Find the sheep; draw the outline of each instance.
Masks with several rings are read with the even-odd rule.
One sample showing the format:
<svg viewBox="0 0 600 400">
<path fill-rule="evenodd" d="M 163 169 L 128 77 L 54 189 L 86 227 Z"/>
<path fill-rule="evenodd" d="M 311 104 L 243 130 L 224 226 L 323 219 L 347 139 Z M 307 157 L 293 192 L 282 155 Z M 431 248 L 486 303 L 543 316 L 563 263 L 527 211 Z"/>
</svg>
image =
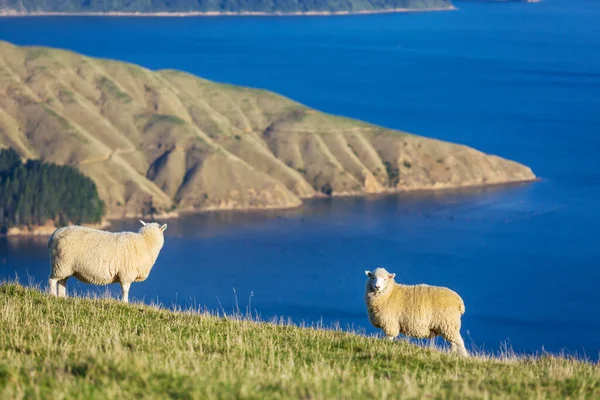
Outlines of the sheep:
<svg viewBox="0 0 600 400">
<path fill-rule="evenodd" d="M 131 283 L 144 281 L 148 276 L 164 244 L 163 232 L 168 228 L 166 224 L 161 226 L 156 223 L 146 223 L 140 220 L 142 226 L 137 233 L 131 232 L 124 232 L 114 233 L 78 226 L 70 226 L 59 228 L 53 233 L 48 242 L 51 267 L 49 282 L 50 294 L 62 297 L 66 296 L 66 281 L 72 276 L 85 283 L 100 285 L 105 285 L 119 282 L 122 290 L 122 301 L 127 303 L 129 299 L 129 290 Z"/>
<path fill-rule="evenodd" d="M 447 288 L 427 285 L 404 285 L 394 282 L 395 274 L 389 272 L 383 268 L 378 268 L 373 271 L 364 271 L 367 276 L 365 299 L 369 319 L 374 327 L 382 329 L 388 339 L 392 340 L 400 334 L 420 339 L 441 336 L 451 343 L 451 350 L 458 353 L 462 356 L 469 356 L 460 333 L 461 323 L 461 317 L 465 312 L 465 307 L 462 298 L 455 292 Z"/>
</svg>

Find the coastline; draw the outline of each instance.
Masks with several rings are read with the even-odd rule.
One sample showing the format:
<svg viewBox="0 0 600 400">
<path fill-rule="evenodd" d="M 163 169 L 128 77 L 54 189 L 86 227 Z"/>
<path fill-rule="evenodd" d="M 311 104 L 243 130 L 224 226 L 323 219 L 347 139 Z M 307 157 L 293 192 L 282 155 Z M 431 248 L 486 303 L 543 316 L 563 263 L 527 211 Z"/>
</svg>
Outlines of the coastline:
<svg viewBox="0 0 600 400">
<path fill-rule="evenodd" d="M 15 237 L 34 237 L 38 236 L 43 237 L 47 236 L 48 237 L 52 235 L 55 230 L 60 228 L 53 223 L 47 223 L 43 225 L 28 227 L 14 227 L 8 228 L 7 232 L 0 234 L 0 238 Z M 108 219 L 104 219 L 102 222 L 95 224 L 82 224 L 82 226 L 97 229 L 102 229 L 107 227 L 111 225 Z"/>
<path fill-rule="evenodd" d="M 457 7 L 452 6 L 448 7 L 441 7 L 418 9 L 420 8 L 403 8 L 372 10 L 350 11 L 340 11 L 328 12 L 324 11 L 290 12 L 254 12 L 250 11 L 232 12 L 220 12 L 216 11 L 200 12 L 123 12 L 119 11 L 99 12 L 47 12 L 41 11 L 25 12 L 13 10 L 0 10 L 0 17 L 97 17 L 220 17 L 224 16 L 247 17 L 254 17 L 258 16 L 267 17 L 320 16 L 338 16 L 361 15 L 400 13 L 423 12 L 456 11 Z"/>
<path fill-rule="evenodd" d="M 353 193 L 340 193 L 329 196 L 333 198 L 358 197 L 369 197 L 371 198 L 409 193 L 415 195 L 435 192 L 443 194 L 465 190 L 507 187 L 530 184 L 543 180 L 536 176 L 535 178 L 526 180 L 512 181 L 496 183 L 440 187 L 422 187 L 408 188 L 397 190 L 387 190 L 377 193 L 351 192 Z M 154 220 L 163 220 L 176 219 L 191 215 L 220 212 L 230 212 L 245 213 L 290 210 L 301 208 L 304 204 L 304 202 L 298 206 L 290 207 L 277 207 L 247 208 L 243 209 L 237 208 L 215 208 L 193 209 L 188 208 L 166 213 L 156 214 L 153 217 Z M 29 228 L 17 227 L 10 228 L 5 234 L 0 234 L 0 238 L 19 237 L 40 237 L 49 236 L 58 228 L 52 224 L 47 224 L 43 226 L 37 226 Z M 106 216 L 104 221 L 99 224 L 82 224 L 85 226 L 97 229 L 102 229 L 111 225 L 111 221 L 119 221 L 137 218 L 148 218 L 135 213 L 121 215 L 112 215 Z M 326 198 L 327 196 L 316 195 L 311 197 L 303 198 L 301 200 L 312 200 Z"/>
</svg>

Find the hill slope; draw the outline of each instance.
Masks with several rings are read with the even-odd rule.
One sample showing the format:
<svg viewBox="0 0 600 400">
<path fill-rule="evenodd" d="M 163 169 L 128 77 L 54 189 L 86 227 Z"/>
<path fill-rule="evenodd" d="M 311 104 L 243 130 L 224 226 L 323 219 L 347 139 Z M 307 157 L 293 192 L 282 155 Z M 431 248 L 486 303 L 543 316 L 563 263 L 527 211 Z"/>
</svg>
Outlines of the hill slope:
<svg viewBox="0 0 600 400">
<path fill-rule="evenodd" d="M 432 9 L 452 9 L 451 0 L 280 0 L 276 1 L 268 0 L 181 0 L 177 1 L 163 0 L 146 1 L 136 0 L 132 1 L 118 0 L 107 1 L 99 0 L 84 1 L 76 0 L 0 0 L 0 13 L 41 13 L 45 12 L 64 13 L 102 13 L 113 12 L 136 13 L 264 13 L 272 14 L 279 13 L 303 13 L 312 12 L 331 13 L 389 11 L 403 9 L 423 10 Z"/>
<path fill-rule="evenodd" d="M 155 72 L 131 64 L 90 58 L 66 51 L 35 47 L 18 47 L 0 41 L 0 147 L 13 147 L 24 157 L 74 166 L 93 179 L 111 217 L 137 214 L 151 201 L 156 209 L 165 210 L 177 207 L 190 210 L 274 208 L 293 207 L 301 204 L 301 199 L 322 195 L 363 194 L 405 190 L 453 188 L 533 180 L 535 176 L 529 168 L 517 163 L 482 153 L 467 147 L 421 137 L 315 111 L 271 92 L 215 83 L 181 72 L 168 70 Z"/>
<path fill-rule="evenodd" d="M 600 394 L 600 366 L 549 356 L 538 359 L 462 359 L 434 350 L 417 347 L 402 341 L 393 342 L 346 333 L 218 318 L 190 313 L 178 313 L 137 305 L 125 305 L 112 300 L 59 299 L 13 284 L 2 284 L 0 292 L 0 398 L 91 398 L 104 399 L 119 398 L 250 399 L 279 398 L 283 399 L 364 398 L 439 398 L 457 399 L 478 398 L 598 398 Z"/>
</svg>

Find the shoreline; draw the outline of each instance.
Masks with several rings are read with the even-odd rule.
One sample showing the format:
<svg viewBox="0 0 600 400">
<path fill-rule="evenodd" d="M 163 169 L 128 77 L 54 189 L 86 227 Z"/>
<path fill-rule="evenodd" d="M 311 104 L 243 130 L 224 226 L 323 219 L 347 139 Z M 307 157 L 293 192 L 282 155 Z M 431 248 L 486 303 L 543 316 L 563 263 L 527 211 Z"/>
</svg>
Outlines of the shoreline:
<svg viewBox="0 0 600 400">
<path fill-rule="evenodd" d="M 255 12 L 251 11 L 229 12 L 210 11 L 204 12 L 169 12 L 165 11 L 157 12 L 127 12 L 119 11 L 97 12 L 63 12 L 41 11 L 25 12 L 13 10 L 0 10 L 0 18 L 5 17 L 221 17 L 225 16 L 242 17 L 254 17 L 258 16 L 267 17 L 321 16 L 339 16 L 362 15 L 401 13 L 424 12 L 455 11 L 457 7 L 451 6 L 449 7 L 441 7 L 418 9 L 420 8 L 404 8 L 373 10 L 347 11 L 338 11 L 330 12 L 326 11 L 288 12 Z"/>
<path fill-rule="evenodd" d="M 447 193 L 458 192 L 466 190 L 509 187 L 530 184 L 542 181 L 537 175 L 534 179 L 486 184 L 431 188 L 421 188 L 394 190 L 384 191 L 380 193 L 341 193 L 330 196 L 329 198 L 349 198 L 353 197 L 368 198 L 372 198 L 395 195 L 408 194 L 414 195 L 436 193 Z M 194 209 L 181 209 L 176 211 L 154 215 L 153 219 L 167 220 L 172 219 L 178 219 L 185 216 L 221 212 L 251 213 L 272 212 L 298 209 L 304 206 L 306 201 L 317 200 L 327 198 L 328 196 L 312 196 L 314 197 L 302 198 L 303 202 L 300 205 L 292 207 L 270 207 L 238 209 L 234 208 Z M 49 237 L 59 227 L 55 227 L 48 225 L 29 228 L 16 227 L 10 228 L 6 234 L 0 234 L 0 238 L 31 237 Z M 141 214 L 129 214 L 131 215 L 111 216 L 106 216 L 104 221 L 100 224 L 93 226 L 95 224 L 82 224 L 85 226 L 102 229 L 111 225 L 111 221 L 121 221 L 139 218 L 143 219 L 148 217 L 139 216 Z"/>
<path fill-rule="evenodd" d="M 31 227 L 14 227 L 8 228 L 7 232 L 3 233 L 0 233 L 0 238 L 21 237 L 50 237 L 58 227 L 53 223 L 47 223 L 44 225 L 39 225 Z M 97 229 L 103 229 L 111 225 L 111 224 L 108 218 L 105 218 L 102 222 L 94 224 L 88 224 L 86 223 L 80 225 L 82 226 Z"/>
</svg>

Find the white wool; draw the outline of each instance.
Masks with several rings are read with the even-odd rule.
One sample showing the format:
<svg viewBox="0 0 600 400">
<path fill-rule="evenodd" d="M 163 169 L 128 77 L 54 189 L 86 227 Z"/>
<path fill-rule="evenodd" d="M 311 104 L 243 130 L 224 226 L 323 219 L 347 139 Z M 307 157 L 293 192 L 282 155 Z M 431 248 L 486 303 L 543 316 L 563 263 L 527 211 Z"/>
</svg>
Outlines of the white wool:
<svg viewBox="0 0 600 400">
<path fill-rule="evenodd" d="M 122 287 L 123 301 L 127 302 L 130 283 L 144 281 L 148 276 L 164 244 L 164 238 L 163 233 L 166 228 L 166 224 L 162 226 L 156 223 L 145 223 L 141 221 L 143 225 L 137 233 L 129 232 L 114 233 L 78 226 L 70 226 L 57 229 L 50 238 L 48 244 L 51 266 L 49 281 L 51 294 L 66 295 L 66 280 L 72 276 L 85 283 L 103 285 L 119 282 Z M 59 286 L 57 292 L 57 282 Z"/>
<path fill-rule="evenodd" d="M 462 338 L 460 334 L 461 318 L 465 311 L 465 307 L 462 299 L 457 293 L 447 288 L 425 285 L 401 285 L 394 281 L 395 274 L 391 274 L 383 268 L 377 268 L 374 272 L 366 271 L 367 278 L 365 298 L 370 322 L 377 328 L 382 329 L 388 338 L 393 340 L 397 336 L 401 334 L 420 339 L 441 336 L 452 344 L 452 351 L 457 351 L 464 356 L 468 355 Z"/>
</svg>

